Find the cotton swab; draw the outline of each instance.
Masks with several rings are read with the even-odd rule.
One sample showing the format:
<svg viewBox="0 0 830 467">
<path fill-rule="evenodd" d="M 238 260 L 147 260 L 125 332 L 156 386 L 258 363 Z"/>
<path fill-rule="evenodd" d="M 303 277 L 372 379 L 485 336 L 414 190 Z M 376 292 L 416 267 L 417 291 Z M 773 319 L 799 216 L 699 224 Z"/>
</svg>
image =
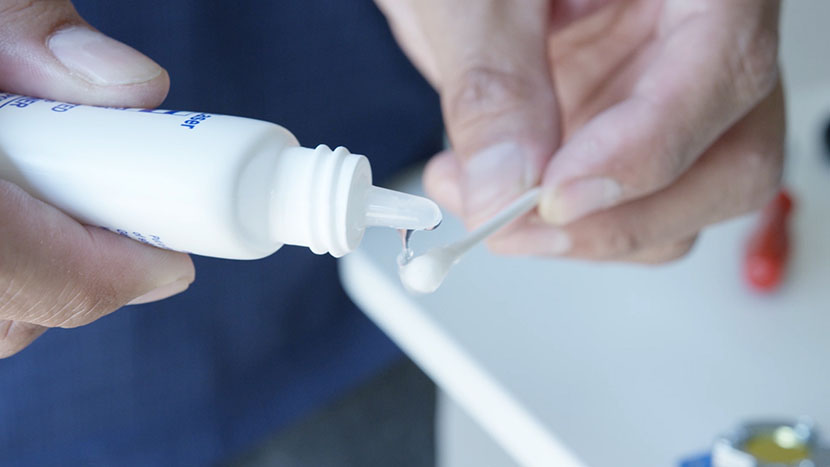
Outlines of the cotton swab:
<svg viewBox="0 0 830 467">
<path fill-rule="evenodd" d="M 438 289 L 454 264 L 456 264 L 467 251 L 484 240 L 498 230 L 531 210 L 538 204 L 541 190 L 537 187 L 528 191 L 479 227 L 457 241 L 447 245 L 430 249 L 424 254 L 401 262 L 399 269 L 400 278 L 405 288 L 415 293 L 428 294 Z"/>
</svg>

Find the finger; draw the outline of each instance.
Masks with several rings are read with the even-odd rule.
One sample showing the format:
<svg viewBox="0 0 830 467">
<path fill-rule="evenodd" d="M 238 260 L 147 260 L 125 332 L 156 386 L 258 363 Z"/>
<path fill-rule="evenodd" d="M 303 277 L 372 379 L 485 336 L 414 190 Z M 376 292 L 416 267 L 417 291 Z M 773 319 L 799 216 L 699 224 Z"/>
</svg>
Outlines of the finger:
<svg viewBox="0 0 830 467">
<path fill-rule="evenodd" d="M 655 265 L 664 264 L 676 261 L 688 255 L 692 251 L 697 239 L 697 235 L 680 241 L 671 242 L 667 244 L 647 248 L 629 255 L 618 258 L 617 261 L 632 263 L 639 263 L 649 265 Z"/>
<path fill-rule="evenodd" d="M 671 186 L 655 194 L 583 218 L 564 227 L 543 226 L 529 218 L 522 227 L 500 239 L 501 247 L 515 254 L 549 254 L 599 260 L 616 260 L 632 256 L 658 245 L 666 245 L 682 241 L 694 235 L 704 227 L 759 208 L 778 191 L 783 163 L 784 127 L 784 105 L 780 85 L 767 99 L 727 133 L 686 173 Z M 568 250 L 551 251 L 549 237 L 566 235 L 570 241 Z"/>
<path fill-rule="evenodd" d="M 620 0 L 568 0 L 552 2 L 551 11 L 551 27 L 555 29 L 559 28 L 590 14 L 612 3 L 618 3 Z"/>
<path fill-rule="evenodd" d="M 68 0 L 6 0 L 0 6 L 0 89 L 22 94 L 96 105 L 153 107 L 162 102 L 168 90 L 169 82 L 167 74 L 160 66 L 139 52 L 95 30 L 82 19 Z"/>
<path fill-rule="evenodd" d="M 433 157 L 427 164 L 424 170 L 423 180 L 425 193 L 445 209 L 458 216 L 462 215 L 463 209 L 462 193 L 460 188 L 461 172 L 461 167 L 456 155 L 451 151 L 445 150 Z"/>
<path fill-rule="evenodd" d="M 19 321 L 0 320 L 0 359 L 12 356 L 27 346 L 38 337 L 45 332 L 47 328 Z"/>
<path fill-rule="evenodd" d="M 431 49 L 428 33 L 419 14 L 419 0 L 414 2 L 397 0 L 374 0 L 377 5 L 386 17 L 395 38 L 412 62 L 430 83 L 436 88 L 440 86 L 439 71 L 435 51 Z M 590 14 L 617 0 L 562 0 L 551 3 L 549 13 L 550 17 L 549 26 L 553 28 L 559 28 Z"/>
<path fill-rule="evenodd" d="M 474 225 L 489 217 L 539 180 L 542 168 L 559 142 L 559 127 L 554 90 L 548 65 L 545 40 L 548 28 L 549 0 L 515 1 L 493 0 L 473 2 L 457 0 L 427 0 L 410 3 L 432 55 L 448 135 L 462 166 L 462 198 L 468 223 Z"/>
<path fill-rule="evenodd" d="M 777 2 L 742 1 L 729 2 L 711 1 L 697 2 L 686 11 L 673 3 L 665 7 L 661 29 L 666 30 L 645 53 L 654 55 L 629 98 L 599 114 L 574 134 L 570 141 L 558 152 L 546 170 L 544 182 L 545 192 L 540 205 L 540 213 L 549 222 L 562 225 L 594 212 L 651 194 L 668 186 L 685 172 L 718 137 L 770 93 L 778 82 L 777 53 Z"/>
<path fill-rule="evenodd" d="M 492 237 L 487 243 L 489 249 L 497 254 L 522 256 L 531 255 L 537 256 L 542 255 L 559 256 L 568 251 L 571 246 L 569 236 L 562 231 L 555 227 L 543 226 L 526 226 L 522 229 L 517 229 L 507 235 L 500 235 Z M 620 262 L 654 265 L 675 261 L 690 253 L 697 239 L 697 235 L 689 238 L 643 249 L 630 254 L 614 258 L 605 258 Z"/>
<path fill-rule="evenodd" d="M 86 324 L 136 299 L 158 299 L 186 288 L 194 276 L 193 264 L 187 255 L 158 249 L 111 233 L 100 228 L 84 227 L 56 209 L 30 196 L 10 182 L 0 181 L 0 319 L 18 321 L 50 327 L 72 327 Z"/>
<path fill-rule="evenodd" d="M 439 87 L 438 70 L 434 52 L 430 49 L 427 34 L 419 17 L 416 3 L 398 0 L 374 0 L 387 19 L 393 34 L 403 50 L 422 75 L 428 80 L 433 87 Z"/>
</svg>

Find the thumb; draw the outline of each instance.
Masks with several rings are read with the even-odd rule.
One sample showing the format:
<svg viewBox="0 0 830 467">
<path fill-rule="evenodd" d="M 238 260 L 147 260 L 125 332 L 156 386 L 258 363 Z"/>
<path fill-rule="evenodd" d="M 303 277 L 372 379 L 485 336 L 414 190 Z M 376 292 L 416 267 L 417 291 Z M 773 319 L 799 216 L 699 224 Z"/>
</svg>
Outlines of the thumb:
<svg viewBox="0 0 830 467">
<path fill-rule="evenodd" d="M 25 348 L 48 327 L 81 325 L 103 316 L 128 302 L 139 303 L 160 299 L 183 290 L 193 279 L 193 266 L 187 255 L 161 250 L 126 239 L 100 229 L 85 228 L 61 212 L 31 197 L 10 183 L 0 180 L 0 265 L 0 359 Z M 137 51 L 96 31 L 83 21 L 68 0 L 0 0 L 0 90 L 77 103 L 133 107 L 155 107 L 165 98 L 169 85 L 167 73 L 157 64 Z"/>
<path fill-rule="evenodd" d="M 544 166 L 558 145 L 560 136 L 558 110 L 546 48 L 546 38 L 549 25 L 549 1 L 509 2 L 502 0 L 471 2 L 440 2 L 434 8 L 447 10 L 435 22 L 433 40 L 439 71 L 441 100 L 448 135 L 462 166 L 462 197 L 464 213 L 468 224 L 475 225 L 485 220 L 526 190 L 538 183 Z"/>
<path fill-rule="evenodd" d="M 80 17 L 69 0 L 6 0 L 0 7 L 0 90 L 23 94 L 95 105 L 154 107 L 165 98 L 169 86 L 169 79 L 163 68 L 136 50 L 95 30 Z"/>
</svg>

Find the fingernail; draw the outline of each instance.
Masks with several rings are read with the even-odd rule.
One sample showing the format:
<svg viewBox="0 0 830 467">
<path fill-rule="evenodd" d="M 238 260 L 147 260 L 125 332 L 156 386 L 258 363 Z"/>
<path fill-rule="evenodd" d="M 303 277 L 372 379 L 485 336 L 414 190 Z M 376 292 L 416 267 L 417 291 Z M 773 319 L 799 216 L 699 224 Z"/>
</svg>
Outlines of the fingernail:
<svg viewBox="0 0 830 467">
<path fill-rule="evenodd" d="M 457 181 L 447 178 L 440 177 L 431 181 L 429 190 L 426 192 L 437 202 L 445 206 L 451 211 L 453 211 L 457 214 L 461 209 L 463 203 L 460 189 Z"/>
<path fill-rule="evenodd" d="M 120 85 L 142 83 L 159 76 L 163 69 L 153 61 L 134 49 L 103 34 L 85 27 L 74 26 L 55 32 L 48 41 L 48 46 L 56 58 L 72 72 L 85 80 L 98 85 Z"/>
<path fill-rule="evenodd" d="M 132 300 L 126 305 L 134 305 L 152 302 L 164 299 L 182 292 L 189 287 L 190 283 L 187 279 L 181 279 L 174 282 L 151 291 Z"/>
<path fill-rule="evenodd" d="M 462 204 L 462 199 L 460 183 L 459 168 L 458 163 L 454 155 L 448 155 L 446 151 L 435 156 L 427 166 L 424 172 L 423 177 L 424 188 L 427 195 L 450 210 L 456 213 L 460 213 Z"/>
<path fill-rule="evenodd" d="M 577 180 L 545 194 L 540 202 L 540 213 L 547 222 L 560 225 L 565 224 L 589 214 L 611 206 L 617 203 L 621 198 L 622 191 L 620 186 L 616 181 L 606 178 L 594 178 L 590 179 Z"/>
<path fill-rule="evenodd" d="M 509 141 L 492 146 L 472 156 L 465 165 L 465 208 L 467 215 L 473 218 L 484 218 L 489 216 L 524 192 L 529 189 L 534 180 L 533 170 L 526 150 L 520 145 Z"/>
</svg>

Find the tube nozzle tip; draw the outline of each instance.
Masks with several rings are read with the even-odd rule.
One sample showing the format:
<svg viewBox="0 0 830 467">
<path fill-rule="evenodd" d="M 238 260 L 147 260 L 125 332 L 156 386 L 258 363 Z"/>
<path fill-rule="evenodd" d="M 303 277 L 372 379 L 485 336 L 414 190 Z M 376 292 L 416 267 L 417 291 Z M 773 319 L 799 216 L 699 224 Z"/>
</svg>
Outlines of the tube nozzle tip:
<svg viewBox="0 0 830 467">
<path fill-rule="evenodd" d="M 424 197 L 373 186 L 368 191 L 365 215 L 366 226 L 378 226 L 408 230 L 432 230 L 439 226 L 443 218 L 441 211 L 435 202 Z"/>
</svg>

